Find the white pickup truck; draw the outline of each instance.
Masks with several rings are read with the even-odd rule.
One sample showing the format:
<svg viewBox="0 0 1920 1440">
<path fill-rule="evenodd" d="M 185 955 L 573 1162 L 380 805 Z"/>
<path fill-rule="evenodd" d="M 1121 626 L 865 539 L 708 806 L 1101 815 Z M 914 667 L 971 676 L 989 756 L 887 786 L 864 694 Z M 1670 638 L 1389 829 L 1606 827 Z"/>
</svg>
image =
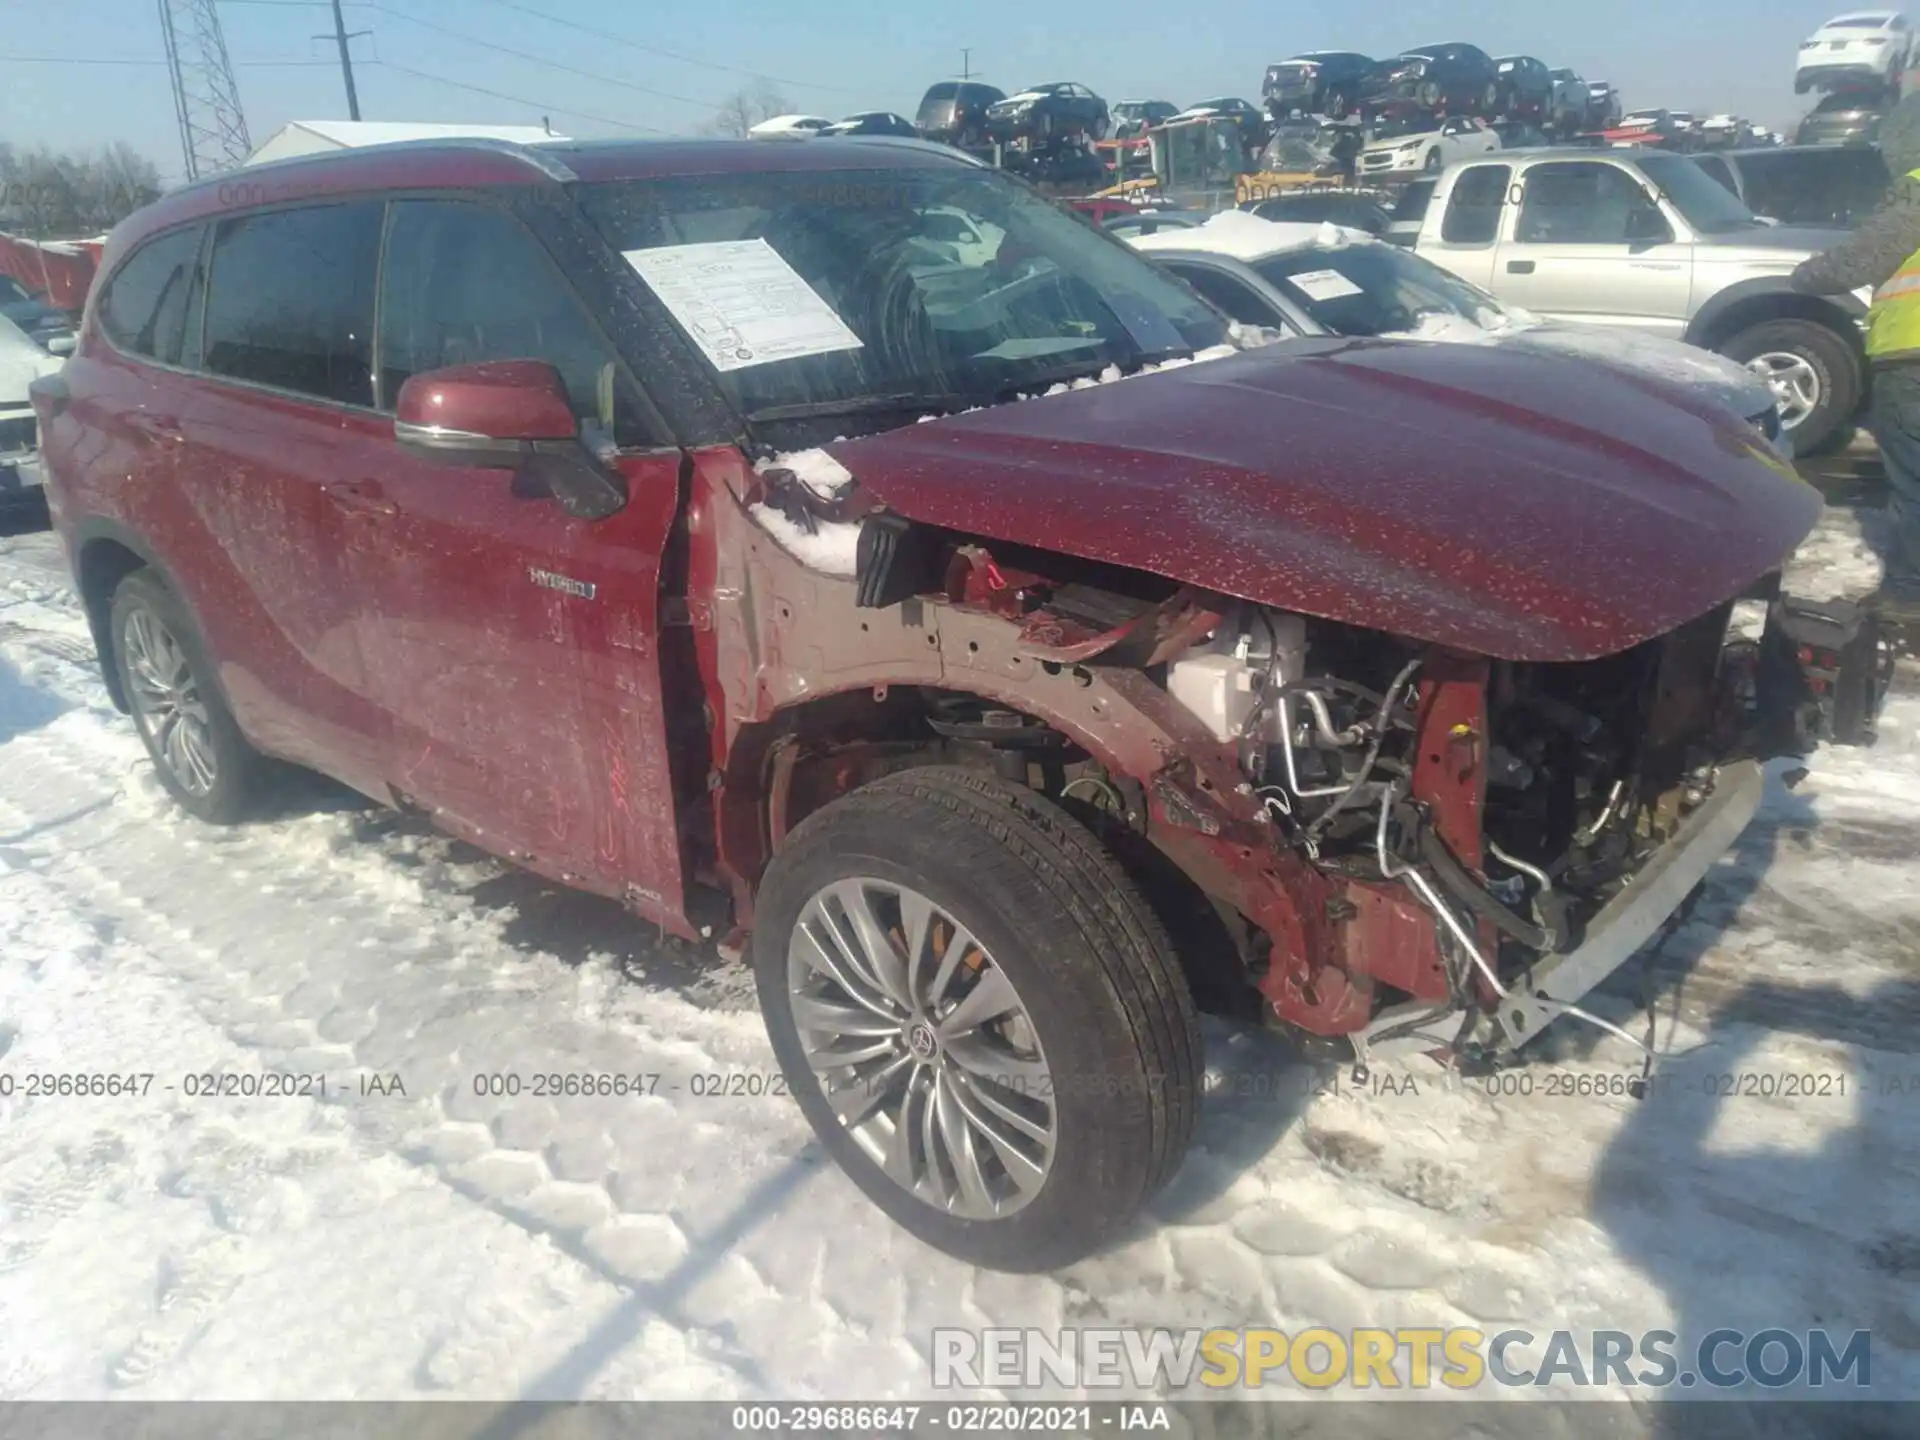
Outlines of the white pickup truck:
<svg viewBox="0 0 1920 1440">
<path fill-rule="evenodd" d="M 1453 165 L 1437 179 L 1411 242 L 1417 253 L 1510 303 L 1548 318 L 1644 331 L 1687 341 L 1746 364 L 1768 380 L 1796 455 L 1809 454 L 1844 432 L 1866 394 L 1861 325 L 1871 294 L 1816 298 L 1792 291 L 1788 276 L 1800 260 L 1837 242 L 1844 232 L 1778 226 L 1756 216 L 1688 156 L 1633 149 L 1503 151 Z"/>
</svg>

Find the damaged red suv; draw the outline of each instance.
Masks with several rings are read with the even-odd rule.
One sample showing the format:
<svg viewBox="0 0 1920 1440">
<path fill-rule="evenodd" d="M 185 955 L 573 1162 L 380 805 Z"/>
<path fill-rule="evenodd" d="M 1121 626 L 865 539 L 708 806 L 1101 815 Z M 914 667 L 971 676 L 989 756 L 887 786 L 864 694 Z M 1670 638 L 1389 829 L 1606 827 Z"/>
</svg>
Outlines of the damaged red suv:
<svg viewBox="0 0 1920 1440">
<path fill-rule="evenodd" d="M 257 168 L 174 192 L 115 231 L 73 360 L 36 391 L 53 508 L 111 685 L 180 805 L 209 822 L 240 818 L 277 760 L 314 768 L 554 879 L 615 898 L 672 934 L 750 950 L 772 1047 L 820 1141 L 875 1202 L 926 1242 L 990 1267 L 1050 1267 L 1110 1240 L 1182 1161 L 1202 1092 L 1195 989 L 1366 1057 L 1405 1050 L 1497 1057 L 1551 1025 L 1657 930 L 1755 813 L 1764 757 L 1802 743 L 1811 697 L 1795 641 L 1732 642 L 1729 614 L 1801 541 L 1819 502 L 1740 420 L 1648 378 L 1509 349 L 1323 339 L 1237 352 L 1225 320 L 1152 263 L 994 170 L 918 141 L 509 145 L 479 141 L 387 146 Z"/>
</svg>

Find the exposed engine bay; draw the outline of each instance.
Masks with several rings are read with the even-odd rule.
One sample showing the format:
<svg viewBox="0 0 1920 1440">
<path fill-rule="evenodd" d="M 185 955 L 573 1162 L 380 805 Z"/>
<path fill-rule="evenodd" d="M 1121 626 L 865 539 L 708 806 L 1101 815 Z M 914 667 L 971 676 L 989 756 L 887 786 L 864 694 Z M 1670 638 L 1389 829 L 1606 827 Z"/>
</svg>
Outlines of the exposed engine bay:
<svg viewBox="0 0 1920 1440">
<path fill-rule="evenodd" d="M 1498 660 L 1021 546 L 992 547 L 882 511 L 834 511 L 830 522 L 860 529 L 857 574 L 774 613 L 803 629 L 818 667 L 792 680 L 796 693 L 833 691 L 835 667 L 859 674 L 886 633 L 892 680 L 861 705 L 818 705 L 814 728 L 775 741 L 771 845 L 800 817 L 886 768 L 938 761 L 982 764 L 1081 813 L 1098 809 L 1109 845 L 1154 850 L 1230 923 L 1242 986 L 1271 1020 L 1368 1055 L 1415 1049 L 1485 1060 L 1523 1044 L 1564 1015 L 1646 1044 L 1578 1003 L 1670 922 L 1759 808 L 1765 758 L 1804 753 L 1821 739 L 1867 739 L 1884 685 L 1870 624 L 1773 597 L 1760 640 L 1736 634 L 1734 598 L 1654 638 L 1593 660 Z M 778 471 L 746 498 L 779 498 Z"/>
<path fill-rule="evenodd" d="M 1831 694 L 1847 665 L 1837 650 L 1809 650 L 1806 620 L 1778 601 L 1764 642 L 1728 643 L 1731 600 L 1680 629 L 1616 655 L 1581 663 L 1472 662 L 1451 678 L 1468 703 L 1456 714 L 1445 713 L 1431 653 L 1388 637 L 1251 605 L 1236 606 L 1215 635 L 1166 666 L 1167 690 L 1229 745 L 1282 838 L 1320 869 L 1369 884 L 1403 884 L 1434 914 L 1445 971 L 1447 1004 L 1355 1034 L 1356 1047 L 1425 1030 L 1440 1017 L 1458 1018 L 1455 1048 L 1522 1041 L 1519 1010 L 1489 1028 L 1479 1022 L 1552 957 L 1580 953 L 1590 925 L 1665 851 L 1720 787 L 1725 766 L 1803 750 L 1832 734 Z M 1536 1003 L 1625 1035 L 1576 1005 L 1536 990 Z"/>
</svg>

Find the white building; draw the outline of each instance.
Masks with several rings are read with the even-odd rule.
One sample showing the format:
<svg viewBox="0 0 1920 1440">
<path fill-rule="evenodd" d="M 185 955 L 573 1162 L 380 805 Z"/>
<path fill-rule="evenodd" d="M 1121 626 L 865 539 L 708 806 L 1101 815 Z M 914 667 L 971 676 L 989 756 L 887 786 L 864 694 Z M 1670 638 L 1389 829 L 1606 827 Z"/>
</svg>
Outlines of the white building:
<svg viewBox="0 0 1920 1440">
<path fill-rule="evenodd" d="M 429 123 L 316 120 L 288 122 L 252 152 L 246 163 L 255 164 L 324 151 L 411 140 L 461 138 L 486 138 L 528 144 L 571 138 L 542 127 Z"/>
</svg>

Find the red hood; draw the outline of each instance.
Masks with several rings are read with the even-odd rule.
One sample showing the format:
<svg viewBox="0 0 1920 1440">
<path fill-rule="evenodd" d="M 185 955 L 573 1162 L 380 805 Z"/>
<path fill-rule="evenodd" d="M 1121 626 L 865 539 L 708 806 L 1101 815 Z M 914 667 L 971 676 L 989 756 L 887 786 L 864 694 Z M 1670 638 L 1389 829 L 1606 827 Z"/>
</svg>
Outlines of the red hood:
<svg viewBox="0 0 1920 1440">
<path fill-rule="evenodd" d="M 939 419 L 828 447 L 856 478 L 886 505 L 920 522 L 1134 568 L 1254 601 L 1504 659 L 1573 661 L 1618 652 L 1702 614 L 1780 564 L 1810 529 L 1821 502 L 1740 420 L 1655 382 L 1579 361 L 1503 347 L 1329 340 L 1294 343 L 1052 396 Z"/>
</svg>

